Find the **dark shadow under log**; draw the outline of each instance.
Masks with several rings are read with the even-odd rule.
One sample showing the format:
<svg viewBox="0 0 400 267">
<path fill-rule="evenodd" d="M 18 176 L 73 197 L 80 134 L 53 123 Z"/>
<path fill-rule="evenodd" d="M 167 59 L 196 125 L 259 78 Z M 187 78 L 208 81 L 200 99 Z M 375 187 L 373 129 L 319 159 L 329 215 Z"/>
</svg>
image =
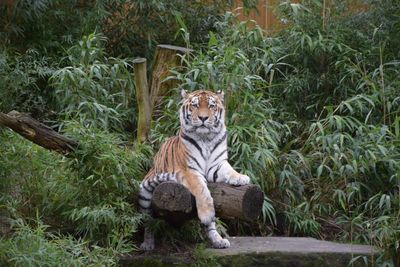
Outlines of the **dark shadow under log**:
<svg viewBox="0 0 400 267">
<path fill-rule="evenodd" d="M 263 193 L 259 187 L 255 185 L 233 186 L 222 183 L 209 183 L 208 187 L 214 200 L 214 205 L 216 212 L 216 216 L 225 219 L 240 219 L 244 221 L 251 222 L 255 220 L 260 216 L 264 198 Z M 180 184 L 169 182 L 158 185 L 153 193 L 152 206 L 156 217 L 160 217 L 175 225 L 179 225 L 188 220 L 196 217 L 196 207 L 195 200 L 187 188 Z"/>
</svg>

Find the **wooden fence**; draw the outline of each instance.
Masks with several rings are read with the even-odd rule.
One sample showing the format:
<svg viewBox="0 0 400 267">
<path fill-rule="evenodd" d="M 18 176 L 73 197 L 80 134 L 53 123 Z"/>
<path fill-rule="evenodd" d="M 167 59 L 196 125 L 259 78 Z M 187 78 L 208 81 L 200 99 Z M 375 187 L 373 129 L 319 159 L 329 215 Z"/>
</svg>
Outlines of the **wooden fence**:
<svg viewBox="0 0 400 267">
<path fill-rule="evenodd" d="M 257 7 L 257 11 L 253 9 L 249 14 L 245 14 L 243 7 L 243 1 L 237 0 L 233 12 L 238 14 L 240 20 L 244 21 L 249 20 L 253 20 L 262 28 L 268 33 L 274 32 L 278 30 L 283 28 L 285 24 L 281 21 L 279 19 L 277 15 L 277 9 L 283 1 L 281 0 L 259 0 Z M 355 13 L 366 11 L 368 8 L 367 4 L 360 0 L 342 0 L 344 1 L 348 1 L 349 5 L 349 9 L 348 12 Z M 333 4 L 333 1 L 329 0 L 320 0 L 323 2 L 323 6 L 329 10 L 329 6 Z M 290 3 L 301 3 L 301 0 L 291 0 Z M 323 13 L 321 10 L 321 16 Z"/>
<path fill-rule="evenodd" d="M 233 11 L 233 12 L 239 14 L 238 18 L 243 21 L 248 20 L 253 20 L 262 28 L 268 32 L 274 31 L 278 29 L 282 28 L 283 24 L 278 18 L 276 14 L 276 9 L 282 1 L 278 0 L 260 0 L 257 6 L 257 10 L 253 10 L 246 15 L 243 6 L 243 1 L 238 0 Z M 298 2 L 297 0 L 292 2 Z"/>
</svg>

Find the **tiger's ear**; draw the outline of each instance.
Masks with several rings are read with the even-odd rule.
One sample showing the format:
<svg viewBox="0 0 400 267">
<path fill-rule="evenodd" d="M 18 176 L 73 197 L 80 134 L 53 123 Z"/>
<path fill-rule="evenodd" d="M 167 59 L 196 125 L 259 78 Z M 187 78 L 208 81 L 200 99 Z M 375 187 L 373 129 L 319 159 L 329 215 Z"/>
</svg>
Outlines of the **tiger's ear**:
<svg viewBox="0 0 400 267">
<path fill-rule="evenodd" d="M 217 93 L 217 95 L 220 99 L 223 104 L 224 102 L 224 95 L 225 95 L 223 91 L 222 90 L 218 90 Z"/>
<path fill-rule="evenodd" d="M 183 101 L 184 100 L 188 98 L 188 94 L 187 94 L 186 90 L 182 89 L 181 92 L 181 96 Z"/>
</svg>

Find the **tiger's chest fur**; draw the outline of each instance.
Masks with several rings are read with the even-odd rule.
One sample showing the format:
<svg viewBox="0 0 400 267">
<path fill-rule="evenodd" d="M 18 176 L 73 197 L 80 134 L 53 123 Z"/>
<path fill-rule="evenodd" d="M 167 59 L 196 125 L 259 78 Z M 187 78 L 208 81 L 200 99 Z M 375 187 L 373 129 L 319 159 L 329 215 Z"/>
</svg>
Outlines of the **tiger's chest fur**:
<svg viewBox="0 0 400 267">
<path fill-rule="evenodd" d="M 185 145 L 188 152 L 188 168 L 196 171 L 208 182 L 216 182 L 217 177 L 217 173 L 219 169 L 221 162 L 228 159 L 227 152 L 227 141 L 226 143 L 227 135 L 226 130 L 222 128 L 222 131 L 211 138 L 203 138 L 198 136 L 181 133 L 181 138 Z"/>
</svg>

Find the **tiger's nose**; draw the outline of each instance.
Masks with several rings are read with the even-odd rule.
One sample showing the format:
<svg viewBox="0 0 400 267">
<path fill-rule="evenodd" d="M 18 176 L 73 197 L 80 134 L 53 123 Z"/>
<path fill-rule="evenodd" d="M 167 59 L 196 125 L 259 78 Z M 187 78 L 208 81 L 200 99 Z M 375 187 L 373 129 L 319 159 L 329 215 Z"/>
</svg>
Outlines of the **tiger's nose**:
<svg viewBox="0 0 400 267">
<path fill-rule="evenodd" d="M 203 122 L 205 122 L 208 118 L 208 116 L 206 117 L 199 116 L 199 119 Z"/>
</svg>

